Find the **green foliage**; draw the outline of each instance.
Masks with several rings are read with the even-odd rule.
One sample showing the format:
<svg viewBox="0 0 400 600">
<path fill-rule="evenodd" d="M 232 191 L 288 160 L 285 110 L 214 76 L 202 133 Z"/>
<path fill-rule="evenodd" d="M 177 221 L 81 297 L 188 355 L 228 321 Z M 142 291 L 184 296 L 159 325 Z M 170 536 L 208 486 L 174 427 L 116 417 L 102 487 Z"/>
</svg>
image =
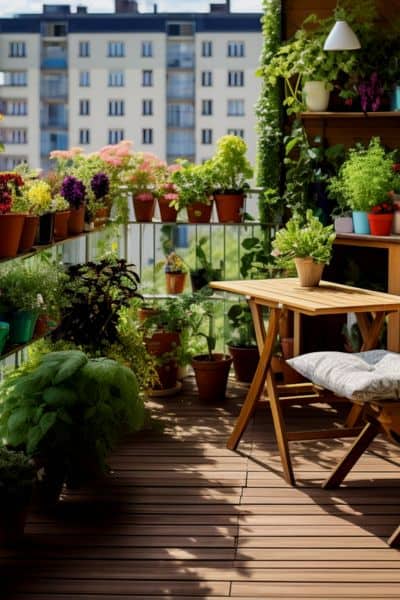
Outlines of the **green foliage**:
<svg viewBox="0 0 400 600">
<path fill-rule="evenodd" d="M 33 362 L 29 362 L 10 374 L 1 385 L 0 424 L 0 434 L 10 446 L 21 448 L 30 456 L 58 457 L 64 462 L 66 470 L 72 475 L 80 472 L 82 463 L 87 458 L 95 470 L 104 470 L 106 456 L 123 432 L 141 429 L 144 421 L 144 408 L 140 397 L 136 378 L 132 371 L 115 361 L 105 358 L 90 359 L 79 350 L 50 352 Z"/>
<path fill-rule="evenodd" d="M 207 163 L 212 172 L 212 182 L 215 190 L 222 192 L 233 192 L 242 191 L 249 187 L 248 180 L 252 178 L 253 174 L 253 170 L 250 163 L 246 157 L 247 149 L 247 143 L 241 138 L 234 135 L 225 135 L 217 140 L 215 155 Z"/>
<path fill-rule="evenodd" d="M 209 282 L 215 280 L 220 280 L 222 273 L 222 260 L 219 268 L 214 268 L 210 258 L 208 258 L 205 248 L 209 242 L 209 238 L 206 236 L 201 236 L 198 240 L 195 247 L 196 269 L 191 269 L 191 273 L 197 274 L 202 274 L 205 281 Z"/>
<path fill-rule="evenodd" d="M 287 222 L 285 227 L 277 231 L 275 239 L 272 244 L 274 249 L 273 254 L 280 260 L 286 260 L 294 258 L 300 258 L 311 257 L 315 262 L 322 263 L 329 263 L 332 251 L 332 247 L 335 237 L 332 225 L 324 227 L 318 218 L 314 216 L 311 210 L 307 210 L 305 217 L 296 214 Z"/>
<path fill-rule="evenodd" d="M 212 173 L 209 164 L 196 165 L 185 160 L 179 161 L 181 168 L 172 173 L 171 180 L 175 186 L 179 197 L 175 200 L 171 201 L 170 205 L 175 207 L 178 210 L 191 204 L 197 202 L 208 204 L 211 202 L 210 195 L 213 189 L 212 182 Z"/>
<path fill-rule="evenodd" d="M 240 275 L 245 279 L 258 279 L 271 276 L 271 270 L 273 266 L 273 263 L 271 255 L 271 239 L 268 239 L 256 237 L 247 237 L 242 242 L 242 247 L 246 252 L 241 256 Z"/>
<path fill-rule="evenodd" d="M 177 331 L 181 331 L 190 325 L 191 321 L 190 311 L 190 307 L 193 301 L 192 295 L 188 294 L 180 294 L 176 296 L 155 301 L 151 304 L 152 314 L 147 317 L 143 324 L 144 329 L 148 335 L 157 330 L 161 330 L 172 332 Z"/>
<path fill-rule="evenodd" d="M 386 200 L 388 192 L 392 189 L 394 174 L 392 167 L 394 160 L 394 153 L 385 151 L 378 137 L 372 138 L 367 148 L 360 144 L 350 149 L 347 158 L 341 167 L 337 176 L 331 179 L 328 188 L 331 196 L 337 199 L 342 206 L 347 204 L 353 211 L 368 211 L 374 206 Z"/>
<path fill-rule="evenodd" d="M 216 341 L 215 322 L 217 311 L 217 303 L 209 297 L 212 295 L 212 290 L 207 287 L 203 287 L 200 291 L 193 294 L 190 307 L 190 336 L 203 338 L 206 342 L 207 348 L 208 360 L 213 361 L 213 352 L 216 346 Z"/>
<path fill-rule="evenodd" d="M 257 185 L 269 191 L 266 196 L 262 195 L 259 198 L 259 209 L 261 222 L 266 223 L 280 219 L 282 211 L 280 192 L 282 177 L 282 169 L 283 111 L 281 85 L 271 85 L 263 75 L 263 70 L 270 62 L 280 46 L 281 41 L 282 15 L 281 0 L 263 0 L 263 6 L 264 14 L 262 18 L 263 38 L 263 46 L 260 63 L 260 69 L 258 73 L 262 78 L 262 85 L 260 97 L 256 105 L 258 143 L 257 152 Z"/>
<path fill-rule="evenodd" d="M 256 340 L 252 316 L 248 304 L 243 302 L 239 302 L 231 306 L 227 312 L 228 322 L 230 333 L 229 344 L 234 346 L 247 347 L 256 345 Z"/>
<path fill-rule="evenodd" d="M 36 478 L 36 470 L 32 461 L 22 452 L 12 450 L 4 447 L 0 447 L 0 505 L 6 500 L 12 499 L 14 501 L 29 496 Z"/>
</svg>

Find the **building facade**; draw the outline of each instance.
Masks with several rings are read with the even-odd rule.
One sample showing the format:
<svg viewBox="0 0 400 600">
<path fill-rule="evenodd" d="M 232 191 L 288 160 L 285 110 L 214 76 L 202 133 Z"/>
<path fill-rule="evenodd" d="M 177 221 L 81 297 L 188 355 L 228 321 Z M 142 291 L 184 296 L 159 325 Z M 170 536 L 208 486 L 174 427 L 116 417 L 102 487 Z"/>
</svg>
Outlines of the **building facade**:
<svg viewBox="0 0 400 600">
<path fill-rule="evenodd" d="M 24 159 L 33 167 L 48 168 L 49 151 L 78 146 L 89 152 L 124 139 L 133 140 L 134 149 L 152 152 L 170 162 L 181 156 L 200 163 L 213 155 L 216 140 L 227 133 L 241 135 L 248 144 L 250 161 L 255 159 L 256 139 L 254 106 L 260 93 L 261 80 L 256 75 L 262 44 L 260 13 L 230 13 L 229 4 L 211 4 L 209 13 L 158 13 L 155 5 L 153 13 L 139 13 L 134 0 L 116 0 L 115 12 L 110 14 L 89 14 L 84 6 L 73 13 L 68 5 L 44 5 L 42 13 L 0 19 L 0 112 L 4 117 L 0 124 L 0 140 L 6 150 L 0 154 L 0 170 L 8 170 Z"/>
</svg>

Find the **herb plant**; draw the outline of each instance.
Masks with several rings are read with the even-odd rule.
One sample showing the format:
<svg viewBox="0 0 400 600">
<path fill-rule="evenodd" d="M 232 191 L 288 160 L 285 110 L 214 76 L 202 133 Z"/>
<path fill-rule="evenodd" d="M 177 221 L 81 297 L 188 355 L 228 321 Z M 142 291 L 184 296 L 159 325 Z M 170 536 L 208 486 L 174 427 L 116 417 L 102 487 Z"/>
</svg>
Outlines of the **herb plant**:
<svg viewBox="0 0 400 600">
<path fill-rule="evenodd" d="M 247 143 L 241 138 L 234 135 L 227 135 L 220 138 L 217 142 L 217 147 L 215 155 L 208 163 L 212 173 L 212 179 L 215 190 L 220 193 L 241 192 L 249 187 L 248 180 L 252 178 L 253 174 L 253 170 L 250 163 L 246 157 L 247 149 Z"/>
</svg>

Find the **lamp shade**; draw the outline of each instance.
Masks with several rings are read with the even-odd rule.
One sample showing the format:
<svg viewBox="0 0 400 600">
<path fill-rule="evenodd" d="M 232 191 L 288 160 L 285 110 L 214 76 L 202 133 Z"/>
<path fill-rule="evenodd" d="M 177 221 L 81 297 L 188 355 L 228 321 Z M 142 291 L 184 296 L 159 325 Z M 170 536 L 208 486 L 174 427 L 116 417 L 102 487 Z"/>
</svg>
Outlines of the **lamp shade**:
<svg viewBox="0 0 400 600">
<path fill-rule="evenodd" d="M 324 50 L 329 51 L 356 50 L 361 48 L 360 40 L 346 21 L 337 21 L 326 39 L 324 46 Z"/>
</svg>

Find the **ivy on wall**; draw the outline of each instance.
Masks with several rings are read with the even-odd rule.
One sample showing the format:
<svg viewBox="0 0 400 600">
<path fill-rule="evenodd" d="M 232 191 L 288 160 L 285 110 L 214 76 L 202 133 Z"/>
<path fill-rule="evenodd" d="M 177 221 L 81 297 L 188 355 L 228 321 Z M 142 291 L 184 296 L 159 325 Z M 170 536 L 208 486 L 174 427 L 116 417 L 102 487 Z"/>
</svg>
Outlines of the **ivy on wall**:
<svg viewBox="0 0 400 600">
<path fill-rule="evenodd" d="M 283 211 L 280 200 L 280 193 L 282 181 L 283 137 L 283 118 L 282 91 L 280 87 L 270 85 L 264 78 L 260 97 L 256 106 L 258 143 L 257 154 L 257 185 L 265 189 L 265 194 L 260 196 L 259 209 L 261 222 L 265 223 L 277 220 Z M 269 63 L 281 45 L 282 37 L 282 0 L 263 0 L 262 6 L 264 14 L 262 18 L 263 47 L 260 62 L 259 76 L 262 76 L 263 67 Z"/>
</svg>

